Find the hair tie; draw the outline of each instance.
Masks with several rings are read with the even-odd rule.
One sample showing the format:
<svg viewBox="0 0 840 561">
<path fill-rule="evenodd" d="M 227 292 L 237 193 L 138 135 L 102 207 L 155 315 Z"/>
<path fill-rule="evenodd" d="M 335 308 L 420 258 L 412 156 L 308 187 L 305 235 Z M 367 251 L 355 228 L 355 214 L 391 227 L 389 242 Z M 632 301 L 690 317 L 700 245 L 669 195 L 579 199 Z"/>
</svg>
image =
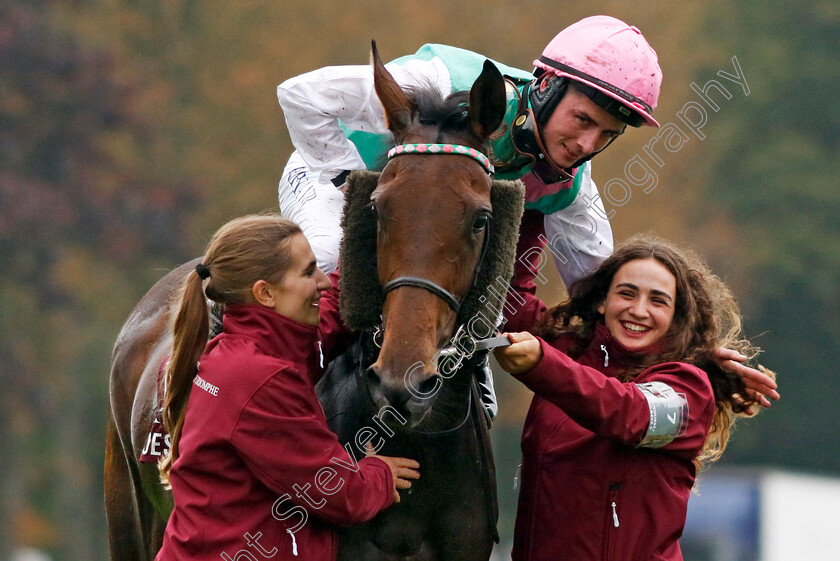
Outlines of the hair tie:
<svg viewBox="0 0 840 561">
<path fill-rule="evenodd" d="M 195 267 L 196 272 L 201 279 L 208 279 L 210 276 L 210 271 L 208 267 L 202 263 L 198 263 Z"/>
</svg>

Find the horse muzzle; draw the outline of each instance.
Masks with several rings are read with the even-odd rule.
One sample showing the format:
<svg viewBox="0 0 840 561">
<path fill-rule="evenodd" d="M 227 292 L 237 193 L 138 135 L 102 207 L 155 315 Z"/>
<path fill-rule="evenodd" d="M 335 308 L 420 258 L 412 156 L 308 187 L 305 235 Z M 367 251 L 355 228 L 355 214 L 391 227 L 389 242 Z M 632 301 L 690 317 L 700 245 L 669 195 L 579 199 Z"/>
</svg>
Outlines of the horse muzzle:
<svg viewBox="0 0 840 561">
<path fill-rule="evenodd" d="M 390 406 L 394 408 L 408 420 L 408 425 L 411 429 L 421 423 L 431 409 L 435 397 L 443 386 L 443 381 L 437 372 L 429 371 L 421 361 L 407 369 L 403 375 L 388 371 L 377 362 L 367 369 L 366 381 L 370 395 L 377 407 Z"/>
</svg>

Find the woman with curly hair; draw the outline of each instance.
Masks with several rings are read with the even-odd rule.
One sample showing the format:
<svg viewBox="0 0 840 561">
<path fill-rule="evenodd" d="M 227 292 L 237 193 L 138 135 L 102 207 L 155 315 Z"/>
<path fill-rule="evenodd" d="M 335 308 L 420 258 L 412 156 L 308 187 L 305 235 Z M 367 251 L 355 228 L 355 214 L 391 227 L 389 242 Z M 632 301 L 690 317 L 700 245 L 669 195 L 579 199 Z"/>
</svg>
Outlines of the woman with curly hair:
<svg viewBox="0 0 840 561">
<path fill-rule="evenodd" d="M 535 333 L 508 333 L 512 345 L 494 351 L 500 365 L 535 393 L 522 435 L 522 480 L 512 557 L 515 561 L 553 559 L 682 560 L 678 539 L 685 523 L 687 503 L 698 469 L 721 456 L 736 418 L 753 414 L 758 408 L 740 377 L 717 367 L 712 357 L 723 346 L 754 357 L 759 351 L 742 337 L 740 313 L 731 291 L 695 254 L 648 235 L 631 238 L 591 274 L 570 286 L 570 299 L 549 311 Z"/>
</svg>

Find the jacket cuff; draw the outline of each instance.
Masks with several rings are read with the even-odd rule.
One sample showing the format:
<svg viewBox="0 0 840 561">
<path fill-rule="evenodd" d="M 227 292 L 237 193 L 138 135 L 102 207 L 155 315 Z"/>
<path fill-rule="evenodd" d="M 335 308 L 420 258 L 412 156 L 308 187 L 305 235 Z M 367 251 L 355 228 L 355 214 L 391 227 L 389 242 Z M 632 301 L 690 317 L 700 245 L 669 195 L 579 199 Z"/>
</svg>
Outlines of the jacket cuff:
<svg viewBox="0 0 840 561">
<path fill-rule="evenodd" d="M 383 471 L 385 475 L 385 479 L 386 483 L 385 487 L 386 491 L 386 496 L 383 508 L 391 505 L 393 501 L 393 493 L 394 489 L 393 476 L 389 465 L 381 459 L 367 456 L 359 461 L 360 466 L 363 463 L 372 467 L 377 468 Z"/>
</svg>

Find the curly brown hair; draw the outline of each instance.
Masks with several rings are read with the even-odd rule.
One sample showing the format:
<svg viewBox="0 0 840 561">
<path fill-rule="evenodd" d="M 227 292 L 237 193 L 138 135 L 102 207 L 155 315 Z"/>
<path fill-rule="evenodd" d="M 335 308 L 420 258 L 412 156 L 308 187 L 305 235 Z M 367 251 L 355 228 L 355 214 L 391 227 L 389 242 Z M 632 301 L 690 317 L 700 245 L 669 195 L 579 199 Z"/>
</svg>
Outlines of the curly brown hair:
<svg viewBox="0 0 840 561">
<path fill-rule="evenodd" d="M 544 339 L 573 334 L 578 344 L 568 352 L 573 358 L 582 353 L 593 336 L 596 324 L 605 320 L 598 309 L 605 300 L 614 277 L 621 267 L 632 260 L 655 259 L 672 273 L 676 281 L 676 293 L 673 319 L 658 354 L 642 357 L 622 377 L 622 381 L 631 381 L 643 370 L 654 364 L 675 361 L 691 363 L 703 369 L 708 375 L 715 394 L 716 411 L 705 446 L 695 461 L 698 468 L 719 458 L 725 449 L 734 423 L 738 417 L 754 415 L 760 407 L 750 396 L 741 377 L 719 367 L 713 357 L 715 350 L 721 347 L 735 350 L 753 360 L 761 351 L 743 337 L 740 309 L 729 287 L 710 270 L 703 259 L 693 251 L 649 234 L 638 234 L 626 240 L 596 271 L 569 286 L 569 299 L 550 309 L 537 331 Z M 760 367 L 766 374 L 776 376 L 771 372 Z"/>
</svg>

